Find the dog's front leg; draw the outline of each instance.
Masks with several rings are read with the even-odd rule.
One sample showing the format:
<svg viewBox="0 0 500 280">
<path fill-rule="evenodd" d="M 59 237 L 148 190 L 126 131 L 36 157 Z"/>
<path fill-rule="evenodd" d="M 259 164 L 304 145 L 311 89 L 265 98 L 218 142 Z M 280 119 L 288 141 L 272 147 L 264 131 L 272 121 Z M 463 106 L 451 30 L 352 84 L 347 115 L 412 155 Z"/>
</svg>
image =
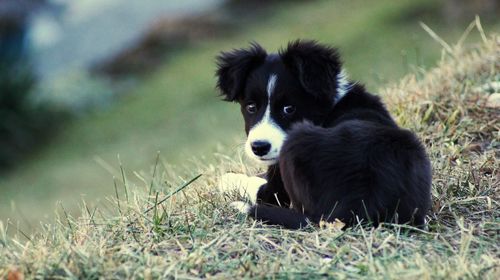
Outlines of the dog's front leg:
<svg viewBox="0 0 500 280">
<path fill-rule="evenodd" d="M 244 174 L 227 173 L 222 176 L 219 184 L 219 188 L 221 192 L 231 192 L 236 191 L 240 196 L 245 197 L 253 204 L 257 201 L 259 191 L 262 187 L 266 185 L 267 182 L 268 181 L 262 178 L 254 176 L 248 176 Z"/>
<path fill-rule="evenodd" d="M 241 201 L 236 201 L 231 203 L 231 206 L 243 213 L 247 213 L 250 208 L 251 204 L 269 204 L 284 207 L 289 207 L 290 201 L 289 197 L 284 188 L 279 169 L 277 165 L 270 166 L 266 174 L 267 180 L 256 176 L 248 176 L 244 174 L 227 173 L 222 176 L 219 185 L 219 190 L 222 192 L 229 192 L 236 191 L 240 196 L 248 198 L 249 203 Z"/>
<path fill-rule="evenodd" d="M 283 183 L 278 165 L 274 165 L 269 167 L 266 175 L 267 180 L 267 184 L 266 184 L 259 188 L 257 195 L 257 203 L 276 205 L 282 207 L 288 207 L 290 203 L 289 197 L 285 190 Z"/>
</svg>

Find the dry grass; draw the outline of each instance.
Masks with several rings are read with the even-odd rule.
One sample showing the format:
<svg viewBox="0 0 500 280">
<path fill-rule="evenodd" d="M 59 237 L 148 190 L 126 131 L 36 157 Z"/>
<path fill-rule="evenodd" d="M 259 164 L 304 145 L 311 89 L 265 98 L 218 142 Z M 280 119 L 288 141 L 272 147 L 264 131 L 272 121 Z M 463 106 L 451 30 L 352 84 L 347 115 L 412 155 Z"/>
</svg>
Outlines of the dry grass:
<svg viewBox="0 0 500 280">
<path fill-rule="evenodd" d="M 116 196 L 99 209 L 84 206 L 82 217 L 73 220 L 61 209 L 59 219 L 35 235 L 28 237 L 17 231 L 18 238 L 8 238 L 6 232 L 16 232 L 13 226 L 0 224 L 0 278 L 22 276 L 29 278 L 192 278 L 209 277 L 230 279 L 235 277 L 256 278 L 329 278 L 410 279 L 496 279 L 500 278 L 500 161 L 499 108 L 485 108 L 485 101 L 492 92 L 485 85 L 500 81 L 500 36 L 492 36 L 473 49 L 450 48 L 437 69 L 405 78 L 400 84 L 383 91 L 382 95 L 400 124 L 417 132 L 426 145 L 432 159 L 434 171 L 433 194 L 433 208 L 429 216 L 429 232 L 409 231 L 404 226 L 384 225 L 376 229 L 357 227 L 342 232 L 333 228 L 311 228 L 301 231 L 292 231 L 260 225 L 237 214 L 226 205 L 236 197 L 224 196 L 215 191 L 218 177 L 226 171 L 251 172 L 239 159 L 220 156 L 220 162 L 212 164 L 193 161 L 187 169 L 174 171 L 160 161 L 151 171 L 137 174 L 135 178 L 123 178 L 117 173 Z M 204 174 L 190 185 L 182 186 L 197 171 Z"/>
</svg>

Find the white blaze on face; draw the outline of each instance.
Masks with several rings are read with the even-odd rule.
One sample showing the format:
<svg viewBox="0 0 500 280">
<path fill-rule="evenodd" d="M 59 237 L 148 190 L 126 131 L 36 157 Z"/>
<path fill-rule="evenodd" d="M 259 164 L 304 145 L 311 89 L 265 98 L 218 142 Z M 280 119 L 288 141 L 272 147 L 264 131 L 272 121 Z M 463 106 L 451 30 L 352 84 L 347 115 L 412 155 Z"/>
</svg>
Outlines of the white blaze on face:
<svg viewBox="0 0 500 280">
<path fill-rule="evenodd" d="M 245 151 L 249 157 L 263 164 L 270 165 L 277 163 L 280 150 L 286 137 L 285 131 L 275 123 L 271 116 L 271 96 L 274 91 L 277 79 L 277 75 L 273 74 L 269 78 L 267 86 L 268 102 L 263 118 L 254 126 L 250 129 L 245 146 Z M 270 150 L 266 155 L 258 156 L 254 154 L 251 147 L 251 142 L 259 141 L 268 142 L 271 146 Z"/>
</svg>

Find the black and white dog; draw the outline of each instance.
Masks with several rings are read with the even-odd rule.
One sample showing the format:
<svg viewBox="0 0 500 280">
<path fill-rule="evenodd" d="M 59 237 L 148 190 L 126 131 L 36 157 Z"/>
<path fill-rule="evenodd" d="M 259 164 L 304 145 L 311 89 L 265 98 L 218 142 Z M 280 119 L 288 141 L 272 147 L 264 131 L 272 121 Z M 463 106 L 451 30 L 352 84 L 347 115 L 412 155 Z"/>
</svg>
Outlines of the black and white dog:
<svg viewBox="0 0 500 280">
<path fill-rule="evenodd" d="M 364 87 L 347 79 L 336 50 L 312 41 L 295 41 L 276 54 L 268 54 L 259 44 L 252 44 L 249 48 L 223 52 L 218 56 L 217 85 L 226 101 L 239 102 L 245 122 L 245 130 L 248 136 L 245 146 L 247 155 L 268 167 L 266 179 L 238 174 L 227 174 L 222 177 L 221 188 L 226 191 L 236 188 L 249 195 L 252 205 L 238 201 L 232 205 L 265 223 L 294 229 L 306 226 L 310 222 L 341 220 L 348 226 L 361 221 L 377 226 L 381 222 L 406 223 L 421 227 L 431 203 L 431 166 L 424 148 L 415 135 L 409 131 L 399 128 L 379 99 L 366 91 Z"/>
</svg>

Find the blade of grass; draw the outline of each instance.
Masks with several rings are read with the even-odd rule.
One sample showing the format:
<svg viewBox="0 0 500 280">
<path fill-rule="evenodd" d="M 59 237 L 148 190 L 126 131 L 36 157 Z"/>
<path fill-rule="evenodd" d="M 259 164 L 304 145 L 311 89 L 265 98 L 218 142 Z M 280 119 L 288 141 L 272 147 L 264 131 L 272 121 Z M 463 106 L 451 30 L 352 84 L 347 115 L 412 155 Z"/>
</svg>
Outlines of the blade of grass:
<svg viewBox="0 0 500 280">
<path fill-rule="evenodd" d="M 488 41 L 487 37 L 480 21 L 479 15 L 478 17 L 477 14 L 475 18 L 477 29 L 478 27 L 479 32 L 484 43 L 487 43 Z"/>
<path fill-rule="evenodd" d="M 144 211 L 144 213 L 147 213 L 154 209 L 157 205 L 161 204 L 170 198 L 177 193 L 181 191 L 195 181 L 203 175 L 201 174 L 198 175 L 194 177 L 190 180 L 182 185 L 173 192 L 168 195 L 153 206 L 152 206 Z"/>
<path fill-rule="evenodd" d="M 120 201 L 116 179 L 117 178 L 113 177 L 114 186 L 116 198 L 117 200 L 118 210 L 121 216 L 123 215 L 121 209 Z"/>
<path fill-rule="evenodd" d="M 442 46 L 444 50 L 446 50 L 449 54 L 453 54 L 453 51 L 449 44 L 447 43 L 438 35 L 428 26 L 425 23 L 421 22 L 420 21 L 420 26 L 437 42 Z"/>
<path fill-rule="evenodd" d="M 152 177 L 148 194 L 148 203 L 150 198 L 153 186 L 155 177 L 156 176 L 157 168 L 159 161 L 160 155 L 160 151 L 158 151 L 157 154 Z"/>
<path fill-rule="evenodd" d="M 69 216 L 62 203 L 61 201 L 60 205 L 62 209 L 64 214 L 69 228 L 71 233 L 71 235 L 73 238 L 74 240 L 74 230 L 71 222 L 69 218 Z"/>
<path fill-rule="evenodd" d="M 117 155 L 120 167 L 122 178 L 123 183 L 124 185 L 124 189 L 127 203 L 128 201 L 129 203 L 129 199 L 127 187 L 127 182 L 124 170 L 119 154 Z"/>
</svg>

